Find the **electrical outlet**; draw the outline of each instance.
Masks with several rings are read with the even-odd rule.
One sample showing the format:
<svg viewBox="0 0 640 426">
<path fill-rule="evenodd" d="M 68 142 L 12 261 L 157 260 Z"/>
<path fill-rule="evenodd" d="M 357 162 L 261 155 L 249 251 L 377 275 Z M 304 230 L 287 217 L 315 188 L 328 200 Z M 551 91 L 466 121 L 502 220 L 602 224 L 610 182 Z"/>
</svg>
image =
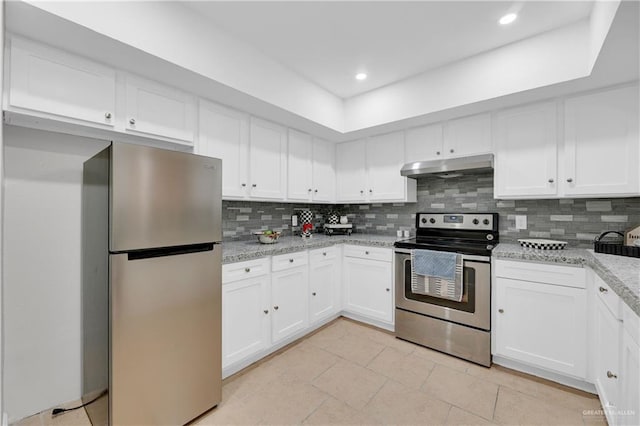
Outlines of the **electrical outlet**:
<svg viewBox="0 0 640 426">
<path fill-rule="evenodd" d="M 527 216 L 525 215 L 516 215 L 515 218 L 515 228 L 519 230 L 526 230 L 527 228 Z"/>
<path fill-rule="evenodd" d="M 298 216 L 296 215 L 292 215 L 291 218 L 291 226 L 294 227 L 298 226 Z"/>
</svg>

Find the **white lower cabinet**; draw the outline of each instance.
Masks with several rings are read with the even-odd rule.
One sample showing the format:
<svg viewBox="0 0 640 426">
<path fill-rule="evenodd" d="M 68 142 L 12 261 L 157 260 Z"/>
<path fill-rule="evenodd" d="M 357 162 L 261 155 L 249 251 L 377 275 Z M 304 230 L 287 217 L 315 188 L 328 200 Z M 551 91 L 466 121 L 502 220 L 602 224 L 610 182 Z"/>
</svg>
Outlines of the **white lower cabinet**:
<svg viewBox="0 0 640 426">
<path fill-rule="evenodd" d="M 307 264 L 272 273 L 271 288 L 272 318 L 272 343 L 275 344 L 300 331 L 306 328 L 308 324 L 308 273 Z"/>
<path fill-rule="evenodd" d="M 340 297 L 340 258 L 338 255 L 339 249 L 336 246 L 313 250 L 309 251 L 309 315 L 310 323 L 314 324 L 332 316 L 339 312 L 341 308 Z"/>
<path fill-rule="evenodd" d="M 497 260 L 495 264 L 496 268 L 495 331 L 496 344 L 495 353 L 500 356 L 582 380 L 586 379 L 587 351 L 586 307 L 586 283 L 583 268 L 566 267 Z M 527 281 L 521 278 L 527 276 Z"/>
<path fill-rule="evenodd" d="M 621 378 L 620 401 L 620 424 L 632 426 L 640 425 L 640 346 L 638 342 L 629 331 L 625 329 L 622 336 L 621 359 L 621 370 L 623 375 Z M 636 330 L 636 339 L 640 339 Z"/>
<path fill-rule="evenodd" d="M 222 284 L 222 366 L 225 368 L 259 353 L 266 349 L 270 345 L 269 290 L 270 278 L 268 274 L 256 277 L 244 279 Z"/>
<path fill-rule="evenodd" d="M 356 314 L 368 319 L 393 325 L 393 300 L 391 250 L 384 248 L 357 246 L 345 246 L 343 264 L 344 308 L 346 312 Z"/>
<path fill-rule="evenodd" d="M 595 304 L 594 339 L 595 343 L 594 350 L 594 364 L 595 372 L 594 376 L 596 389 L 600 398 L 602 406 L 605 412 L 609 425 L 615 425 L 617 417 L 616 414 L 619 404 L 619 383 L 620 371 L 619 367 L 620 345 L 620 324 L 618 319 L 609 309 L 603 300 L 598 297 Z"/>
</svg>

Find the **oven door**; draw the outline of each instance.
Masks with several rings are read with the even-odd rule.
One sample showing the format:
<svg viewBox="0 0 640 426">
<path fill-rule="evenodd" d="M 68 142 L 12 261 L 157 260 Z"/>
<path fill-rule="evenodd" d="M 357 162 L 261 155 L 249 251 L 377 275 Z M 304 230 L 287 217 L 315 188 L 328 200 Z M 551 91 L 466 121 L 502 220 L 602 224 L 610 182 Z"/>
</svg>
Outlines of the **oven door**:
<svg viewBox="0 0 640 426">
<path fill-rule="evenodd" d="M 461 302 L 448 300 L 421 294 L 413 293 L 411 288 L 412 274 L 410 250 L 395 249 L 395 295 L 397 308 L 485 330 L 490 330 L 490 315 L 491 281 L 490 258 L 482 256 L 463 255 L 463 296 Z"/>
</svg>

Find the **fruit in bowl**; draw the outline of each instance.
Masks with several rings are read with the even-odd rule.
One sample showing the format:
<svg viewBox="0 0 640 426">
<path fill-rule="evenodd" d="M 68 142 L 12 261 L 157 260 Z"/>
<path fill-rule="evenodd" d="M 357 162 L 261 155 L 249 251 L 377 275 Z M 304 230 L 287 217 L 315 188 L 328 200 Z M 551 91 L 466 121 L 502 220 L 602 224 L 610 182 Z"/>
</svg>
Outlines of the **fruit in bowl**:
<svg viewBox="0 0 640 426">
<path fill-rule="evenodd" d="M 279 231 L 267 230 L 263 230 L 265 231 L 260 231 L 254 232 L 254 235 L 257 235 L 259 242 L 263 244 L 271 244 L 277 242 L 278 239 L 281 233 Z"/>
</svg>

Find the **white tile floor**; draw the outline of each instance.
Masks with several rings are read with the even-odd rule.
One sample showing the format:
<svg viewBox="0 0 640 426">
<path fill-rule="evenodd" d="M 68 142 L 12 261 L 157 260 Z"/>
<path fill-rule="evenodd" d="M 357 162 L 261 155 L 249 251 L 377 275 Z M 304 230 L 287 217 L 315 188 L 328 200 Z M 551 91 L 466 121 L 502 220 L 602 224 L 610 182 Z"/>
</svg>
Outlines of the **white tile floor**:
<svg viewBox="0 0 640 426">
<path fill-rule="evenodd" d="M 396 339 L 391 334 L 341 318 L 312 335 L 261 362 L 257 366 L 228 379 L 223 383 L 223 400 L 221 404 L 195 421 L 195 425 L 320 424 L 386 424 L 419 425 L 430 424 L 467 425 L 477 424 L 538 425 L 584 425 L 607 424 L 601 415 L 582 415 L 584 411 L 602 409 L 595 396 L 496 366 L 489 369 Z M 82 410 L 51 419 L 49 411 L 21 421 L 19 426 L 48 425 L 89 425 L 88 420 Z"/>
</svg>

